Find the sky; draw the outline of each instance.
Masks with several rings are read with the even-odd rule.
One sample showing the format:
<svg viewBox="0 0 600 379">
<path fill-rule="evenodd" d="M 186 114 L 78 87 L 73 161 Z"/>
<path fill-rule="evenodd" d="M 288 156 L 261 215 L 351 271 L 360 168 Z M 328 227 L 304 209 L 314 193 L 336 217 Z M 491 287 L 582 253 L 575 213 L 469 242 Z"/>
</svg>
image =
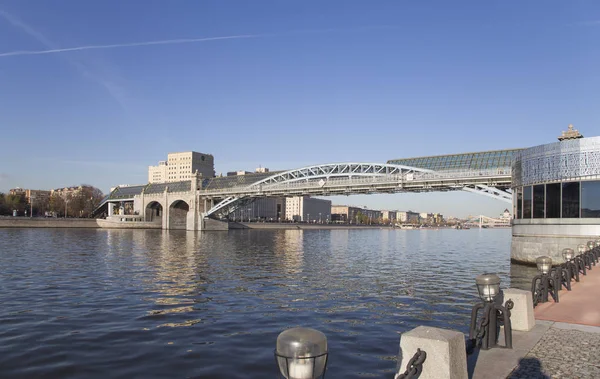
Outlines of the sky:
<svg viewBox="0 0 600 379">
<path fill-rule="evenodd" d="M 194 150 L 215 155 L 216 173 L 262 167 L 279 170 L 333 162 L 383 162 L 397 158 L 534 146 L 552 142 L 571 123 L 586 136 L 597 136 L 600 120 L 600 1 L 366 1 L 254 0 L 152 1 L 0 0 L 0 192 L 15 187 L 45 189 L 83 183 L 92 184 L 106 192 L 114 185 L 147 183 L 147 167 L 165 159 L 169 152 Z M 368 195 L 331 198 L 335 203 L 463 216 L 470 214 L 499 215 L 508 204 L 476 194 L 455 192 L 447 193 Z"/>
</svg>

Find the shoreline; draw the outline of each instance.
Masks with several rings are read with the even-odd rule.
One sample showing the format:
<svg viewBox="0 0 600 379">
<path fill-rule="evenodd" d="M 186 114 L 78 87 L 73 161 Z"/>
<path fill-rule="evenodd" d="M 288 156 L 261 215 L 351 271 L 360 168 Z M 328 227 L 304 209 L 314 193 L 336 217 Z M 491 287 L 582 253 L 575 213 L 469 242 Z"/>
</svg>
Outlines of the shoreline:
<svg viewBox="0 0 600 379">
<path fill-rule="evenodd" d="M 104 219 L 67 218 L 19 217 L 6 216 L 0 217 L 0 228 L 95 228 L 99 229 L 104 228 L 131 229 L 160 229 L 160 227 L 146 223 L 141 223 L 129 222 L 118 225 L 114 224 L 109 226 Z M 229 222 L 229 230 L 254 229 L 282 230 L 315 229 L 329 230 L 338 229 L 342 230 L 359 229 L 380 229 L 403 230 L 426 230 L 453 229 L 450 227 L 445 227 L 404 229 L 387 225 L 360 225 L 338 224 L 315 224 L 293 223 Z"/>
</svg>

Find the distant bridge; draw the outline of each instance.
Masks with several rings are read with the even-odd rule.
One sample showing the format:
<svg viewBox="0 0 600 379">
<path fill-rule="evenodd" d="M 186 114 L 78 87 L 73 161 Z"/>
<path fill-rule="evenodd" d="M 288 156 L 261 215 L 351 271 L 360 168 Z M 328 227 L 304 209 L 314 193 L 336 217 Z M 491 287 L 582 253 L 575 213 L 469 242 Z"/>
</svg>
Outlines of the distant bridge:
<svg viewBox="0 0 600 379">
<path fill-rule="evenodd" d="M 466 222 L 463 225 L 471 227 L 487 228 L 504 227 L 511 227 L 511 220 L 508 218 L 493 218 L 482 215 L 477 216 L 472 216 L 468 217 Z"/>
<path fill-rule="evenodd" d="M 315 165 L 292 170 L 211 178 L 195 177 L 191 180 L 165 183 L 154 183 L 140 186 L 118 187 L 103 201 L 97 212 L 107 211 L 110 216 L 115 203 L 134 202 L 133 208 L 147 221 L 161 218 L 163 229 L 182 228 L 190 230 L 203 229 L 199 226 L 206 217 L 220 218 L 233 212 L 238 208 L 260 197 L 323 196 L 388 193 L 449 191 L 461 190 L 488 196 L 508 203 L 512 203 L 511 178 L 511 156 L 520 149 L 508 150 L 391 160 L 386 163 L 338 163 Z"/>
</svg>

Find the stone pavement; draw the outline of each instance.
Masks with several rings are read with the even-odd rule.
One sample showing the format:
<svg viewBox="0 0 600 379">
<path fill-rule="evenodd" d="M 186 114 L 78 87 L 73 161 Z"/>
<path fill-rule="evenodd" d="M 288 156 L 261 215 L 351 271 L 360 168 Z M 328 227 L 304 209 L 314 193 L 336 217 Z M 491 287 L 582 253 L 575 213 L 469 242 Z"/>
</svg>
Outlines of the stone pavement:
<svg viewBox="0 0 600 379">
<path fill-rule="evenodd" d="M 600 379 L 600 300 L 597 293 L 600 288 L 600 264 L 588 272 L 587 276 L 581 276 L 581 282 L 572 282 L 572 291 L 561 290 L 559 294 L 559 303 L 550 302 L 537 305 L 535 311 L 536 326 L 529 332 L 513 331 L 513 349 L 500 349 L 496 348 L 485 351 L 479 351 L 468 358 L 469 377 L 475 379 L 492 379 L 503 378 L 518 379 L 541 378 L 562 378 Z M 504 344 L 502 331 L 500 345 Z"/>
<path fill-rule="evenodd" d="M 514 379 L 561 378 L 595 379 L 600 378 L 600 327 L 580 327 L 576 325 L 560 323 L 553 323 L 535 346 L 525 357 L 520 360 L 519 364 L 507 378 Z"/>
<path fill-rule="evenodd" d="M 513 349 L 496 348 L 485 351 L 481 350 L 468 357 L 468 363 L 469 377 L 475 379 L 495 379 L 502 378 L 519 379 L 566 378 L 596 379 L 600 378 L 600 327 L 595 327 L 537 320 L 535 328 L 528 332 L 513 331 Z M 501 337 L 500 344 L 505 343 Z"/>
</svg>

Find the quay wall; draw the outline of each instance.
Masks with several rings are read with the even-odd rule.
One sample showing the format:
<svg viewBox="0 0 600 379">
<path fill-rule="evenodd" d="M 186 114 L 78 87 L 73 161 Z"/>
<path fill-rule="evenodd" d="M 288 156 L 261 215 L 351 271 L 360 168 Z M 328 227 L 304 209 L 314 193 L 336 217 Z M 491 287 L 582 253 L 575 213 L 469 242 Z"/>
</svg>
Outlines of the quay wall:
<svg viewBox="0 0 600 379">
<path fill-rule="evenodd" d="M 0 217 L 0 228 L 100 228 L 96 220 L 97 219 L 79 219 L 75 218 L 71 219 L 57 218 L 43 218 L 11 217 Z"/>
<path fill-rule="evenodd" d="M 381 228 L 392 229 L 388 226 L 373 226 L 363 225 L 359 226 L 335 224 L 310 224 L 288 223 L 253 223 L 233 222 L 229 222 L 229 229 L 277 229 L 281 230 L 285 229 L 289 230 L 302 229 L 377 229 Z"/>
<path fill-rule="evenodd" d="M 536 257 L 543 256 L 551 257 L 554 263 L 562 263 L 564 260 L 562 256 L 562 250 L 565 248 L 573 248 L 577 253 L 577 247 L 580 243 L 586 245 L 589 240 L 594 241 L 599 238 L 600 232 L 600 219 L 596 218 L 582 218 L 578 219 L 523 219 L 513 220 L 512 232 L 511 255 L 512 262 L 527 264 L 535 264 Z"/>
</svg>

